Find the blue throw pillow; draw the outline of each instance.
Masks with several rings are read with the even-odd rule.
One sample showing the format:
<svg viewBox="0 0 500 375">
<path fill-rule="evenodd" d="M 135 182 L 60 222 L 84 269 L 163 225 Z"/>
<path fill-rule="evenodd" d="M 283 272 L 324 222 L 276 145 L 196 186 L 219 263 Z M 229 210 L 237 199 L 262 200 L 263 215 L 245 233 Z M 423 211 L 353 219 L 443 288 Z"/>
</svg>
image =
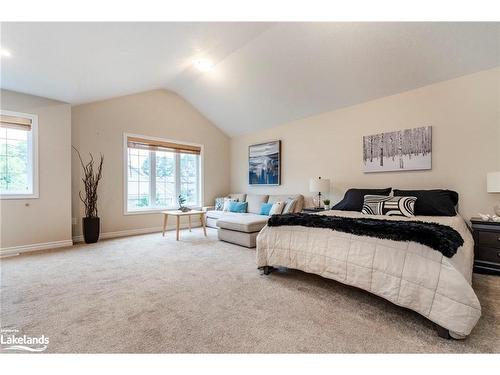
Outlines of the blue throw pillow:
<svg viewBox="0 0 500 375">
<path fill-rule="evenodd" d="M 247 211 L 247 207 L 248 203 L 246 202 L 237 202 L 233 201 L 231 202 L 230 203 L 229 210 L 230 212 L 241 213 L 246 213 Z"/>
<path fill-rule="evenodd" d="M 260 214 L 261 215 L 266 215 L 268 216 L 273 205 L 273 203 L 264 203 L 261 205 Z"/>
</svg>

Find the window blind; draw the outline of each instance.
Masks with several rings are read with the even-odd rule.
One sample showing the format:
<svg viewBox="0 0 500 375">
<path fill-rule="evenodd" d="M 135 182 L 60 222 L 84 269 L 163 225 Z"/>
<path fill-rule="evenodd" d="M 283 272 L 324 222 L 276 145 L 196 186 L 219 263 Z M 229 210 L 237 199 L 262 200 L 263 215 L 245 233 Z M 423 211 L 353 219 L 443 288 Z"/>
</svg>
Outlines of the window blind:
<svg viewBox="0 0 500 375">
<path fill-rule="evenodd" d="M 13 116 L 5 115 L 0 115 L 0 127 L 27 131 L 31 131 L 32 124 L 32 120 L 29 118 Z"/>
<path fill-rule="evenodd" d="M 170 142 L 165 141 L 153 140 L 135 137 L 127 137 L 127 146 L 130 148 L 148 150 L 161 151 L 199 155 L 201 152 L 201 147 Z"/>
</svg>

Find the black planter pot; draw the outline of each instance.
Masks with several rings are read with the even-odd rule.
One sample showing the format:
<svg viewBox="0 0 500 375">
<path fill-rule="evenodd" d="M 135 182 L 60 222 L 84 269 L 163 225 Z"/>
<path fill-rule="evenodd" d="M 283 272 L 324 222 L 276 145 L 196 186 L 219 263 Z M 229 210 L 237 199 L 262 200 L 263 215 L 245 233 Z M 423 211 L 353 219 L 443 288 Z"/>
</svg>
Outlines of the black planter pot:
<svg viewBox="0 0 500 375">
<path fill-rule="evenodd" d="M 90 243 L 94 243 L 98 241 L 100 232 L 100 218 L 98 217 L 86 217 L 84 218 L 83 219 L 83 234 L 85 243 L 90 244 Z"/>
</svg>

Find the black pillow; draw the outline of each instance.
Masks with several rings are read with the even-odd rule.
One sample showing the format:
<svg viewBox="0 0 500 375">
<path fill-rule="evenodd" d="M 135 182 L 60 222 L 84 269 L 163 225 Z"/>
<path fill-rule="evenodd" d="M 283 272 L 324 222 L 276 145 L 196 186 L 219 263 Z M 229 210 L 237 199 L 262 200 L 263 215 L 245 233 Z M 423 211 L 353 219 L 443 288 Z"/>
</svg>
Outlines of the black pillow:
<svg viewBox="0 0 500 375">
<path fill-rule="evenodd" d="M 394 189 L 394 196 L 413 196 L 418 198 L 415 204 L 415 215 L 436 216 L 454 216 L 457 214 L 455 206 L 458 204 L 459 196 L 457 192 L 450 190 L 443 190 L 439 189 L 431 190 L 400 190 Z"/>
<path fill-rule="evenodd" d="M 364 199 L 364 195 L 379 195 L 388 196 L 391 191 L 391 187 L 387 188 L 381 189 L 364 189 L 352 188 L 348 190 L 345 194 L 343 199 L 331 209 L 337 210 L 350 211 L 356 211 L 361 212 L 363 207 Z"/>
</svg>

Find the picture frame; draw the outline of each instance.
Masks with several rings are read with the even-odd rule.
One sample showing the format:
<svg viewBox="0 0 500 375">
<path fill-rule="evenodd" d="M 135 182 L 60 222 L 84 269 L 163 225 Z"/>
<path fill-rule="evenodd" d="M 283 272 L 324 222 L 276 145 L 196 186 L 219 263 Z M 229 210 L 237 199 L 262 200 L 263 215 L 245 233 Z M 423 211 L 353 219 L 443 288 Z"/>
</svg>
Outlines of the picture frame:
<svg viewBox="0 0 500 375">
<path fill-rule="evenodd" d="M 405 129 L 389 132 L 380 133 L 363 137 L 363 161 L 364 173 L 403 171 L 428 170 L 432 169 L 432 126 L 424 126 L 415 128 Z"/>
<path fill-rule="evenodd" d="M 281 140 L 272 141 L 250 145 L 248 148 L 248 184 L 252 186 L 258 185 L 271 186 L 277 186 L 281 185 Z"/>
</svg>

